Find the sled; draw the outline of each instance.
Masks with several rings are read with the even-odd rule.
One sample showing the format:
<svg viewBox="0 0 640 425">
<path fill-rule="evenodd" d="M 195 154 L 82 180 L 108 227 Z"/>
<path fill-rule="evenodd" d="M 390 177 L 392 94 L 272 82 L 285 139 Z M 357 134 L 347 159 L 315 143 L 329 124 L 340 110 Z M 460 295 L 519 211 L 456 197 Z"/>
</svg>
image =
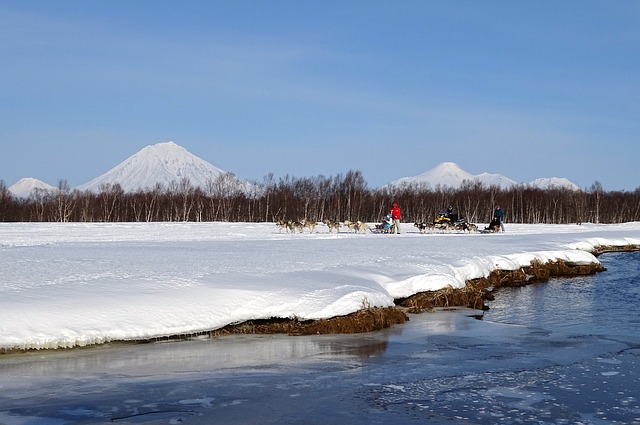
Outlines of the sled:
<svg viewBox="0 0 640 425">
<path fill-rule="evenodd" d="M 391 226 L 386 226 L 382 224 L 376 224 L 375 227 L 369 229 L 373 233 L 379 233 L 384 234 L 393 233 L 395 224 L 389 225 Z"/>
</svg>

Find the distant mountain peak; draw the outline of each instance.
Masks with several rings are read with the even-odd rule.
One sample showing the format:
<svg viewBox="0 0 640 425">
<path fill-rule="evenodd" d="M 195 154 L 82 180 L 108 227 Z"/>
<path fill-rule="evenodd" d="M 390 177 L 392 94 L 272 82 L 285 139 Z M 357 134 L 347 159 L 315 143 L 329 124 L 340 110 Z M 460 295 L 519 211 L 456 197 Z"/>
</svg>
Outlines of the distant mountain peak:
<svg viewBox="0 0 640 425">
<path fill-rule="evenodd" d="M 15 196 L 21 198 L 27 198 L 33 194 L 36 189 L 46 191 L 53 191 L 57 190 L 57 188 L 38 179 L 34 178 L 23 178 L 18 181 L 9 187 L 8 190 Z"/>
<path fill-rule="evenodd" d="M 435 167 L 433 168 L 451 169 L 462 170 L 460 166 L 457 163 L 453 162 L 446 162 L 446 161 L 439 164 Z"/>
<path fill-rule="evenodd" d="M 105 185 L 119 184 L 125 192 L 132 192 L 154 188 L 158 184 L 165 188 L 172 184 L 179 184 L 185 177 L 192 186 L 206 189 L 208 182 L 216 179 L 221 175 L 226 174 L 225 171 L 194 155 L 181 146 L 171 141 L 146 146 L 142 149 L 102 175 L 76 188 L 82 191 L 99 191 Z"/>
<path fill-rule="evenodd" d="M 453 175 L 472 176 L 465 171 L 457 164 L 453 162 L 444 162 L 439 164 L 428 172 L 435 173 L 445 173 Z"/>
<path fill-rule="evenodd" d="M 388 186 L 419 185 L 435 188 L 438 186 L 443 187 L 459 188 L 465 182 L 479 182 L 486 185 L 497 185 L 501 187 L 506 188 L 516 184 L 516 182 L 498 174 L 483 173 L 478 175 L 471 174 L 462 169 L 459 165 L 453 162 L 443 162 L 422 174 L 412 177 L 405 177 L 392 181 Z"/>
<path fill-rule="evenodd" d="M 146 146 L 139 151 L 138 154 L 151 154 L 161 156 L 170 156 L 176 153 L 181 154 L 190 154 L 186 149 L 172 141 L 168 141 L 166 142 L 160 142 L 156 144 Z"/>
<path fill-rule="evenodd" d="M 493 174 L 485 172 L 475 175 L 469 173 L 465 171 L 457 164 L 453 162 L 444 162 L 421 174 L 411 177 L 405 177 L 392 181 L 387 185 L 394 187 L 411 185 L 429 187 L 433 189 L 437 187 L 442 187 L 459 188 L 465 181 L 470 182 L 477 182 L 487 186 L 496 186 L 504 189 L 508 189 L 518 184 L 517 182 L 500 174 Z M 540 178 L 528 183 L 528 186 L 544 189 L 558 188 L 561 189 L 580 190 L 579 186 L 567 179 L 554 177 L 555 178 Z"/>
<path fill-rule="evenodd" d="M 559 189 L 580 190 L 580 187 L 576 184 L 565 178 L 552 177 L 550 178 L 539 178 L 532 181 L 528 183 L 528 186 L 543 189 Z"/>
</svg>

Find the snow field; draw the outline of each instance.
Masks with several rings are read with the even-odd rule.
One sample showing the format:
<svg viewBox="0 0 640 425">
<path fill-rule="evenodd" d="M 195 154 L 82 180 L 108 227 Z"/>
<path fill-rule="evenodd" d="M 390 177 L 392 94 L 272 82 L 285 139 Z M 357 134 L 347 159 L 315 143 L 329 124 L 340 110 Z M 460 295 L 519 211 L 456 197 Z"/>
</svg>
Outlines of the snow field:
<svg viewBox="0 0 640 425">
<path fill-rule="evenodd" d="M 302 319 L 318 319 L 348 314 L 367 306 L 394 306 L 394 299 L 451 286 L 459 289 L 470 279 L 486 276 L 494 269 L 513 270 L 537 260 L 544 262 L 560 259 L 579 264 L 599 262 L 589 251 L 600 245 L 640 245 L 640 223 L 613 225 L 508 225 L 504 234 L 421 234 L 408 223 L 403 223 L 403 235 L 329 233 L 324 225 L 318 225 L 316 233 L 290 234 L 282 232 L 272 223 L 120 223 L 116 224 L 58 223 L 0 223 L 0 349 L 35 349 L 83 346 L 117 340 L 147 339 L 180 334 L 193 334 L 248 320 L 275 317 L 296 317 Z"/>
</svg>

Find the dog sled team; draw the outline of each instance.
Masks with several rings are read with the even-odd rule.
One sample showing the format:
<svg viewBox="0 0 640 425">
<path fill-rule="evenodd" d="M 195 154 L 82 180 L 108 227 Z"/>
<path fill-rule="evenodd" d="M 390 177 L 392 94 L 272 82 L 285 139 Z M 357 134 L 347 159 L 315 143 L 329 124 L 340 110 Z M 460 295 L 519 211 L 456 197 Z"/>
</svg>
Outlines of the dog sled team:
<svg viewBox="0 0 640 425">
<path fill-rule="evenodd" d="M 479 231 L 477 224 L 469 223 L 465 221 L 460 222 L 443 222 L 439 223 L 415 222 L 414 225 L 421 233 L 432 233 L 436 232 L 449 233 L 453 231 L 462 232 L 475 233 Z"/>
<path fill-rule="evenodd" d="M 315 233 L 316 222 L 311 220 L 304 219 L 300 221 L 286 220 L 279 220 L 275 223 L 279 228 L 279 233 L 281 233 L 283 229 L 291 233 L 296 233 L 296 231 L 303 233 L 305 228 L 308 228 L 310 233 Z"/>
<path fill-rule="evenodd" d="M 309 233 L 315 233 L 317 223 L 312 220 L 303 219 L 298 221 L 290 220 L 279 220 L 275 223 L 279 228 L 279 234 L 284 230 L 288 233 L 304 233 L 305 228 L 309 229 Z M 336 220 L 325 219 L 322 223 L 327 226 L 329 233 L 333 233 L 334 229 L 339 234 L 341 226 L 345 226 L 349 231 L 353 231 L 355 233 L 366 233 L 370 231 L 370 229 L 367 223 L 360 221 L 353 222 L 346 219 L 342 224 Z"/>
<path fill-rule="evenodd" d="M 464 218 L 460 218 L 457 212 L 456 213 L 450 205 L 448 208 L 444 208 L 439 211 L 434 221 L 432 222 L 415 222 L 414 225 L 422 233 L 431 233 L 436 232 L 449 233 L 453 231 L 475 233 L 479 231 L 477 225 L 470 223 Z"/>
<path fill-rule="evenodd" d="M 482 233 L 491 233 L 504 232 L 504 212 L 498 205 L 495 210 L 493 218 L 487 227 L 479 229 L 477 225 L 469 222 L 464 218 L 460 218 L 458 214 L 450 206 L 439 211 L 434 221 L 430 222 L 415 222 L 414 225 L 421 234 L 438 232 L 445 233 L 455 232 Z M 342 225 L 338 220 L 323 219 L 323 224 L 327 226 L 329 233 L 339 233 L 341 226 L 345 226 L 350 232 L 359 233 L 395 233 L 400 234 L 401 213 L 398 204 L 394 202 L 393 207 L 383 220 L 372 228 L 366 222 L 345 220 Z M 306 227 L 311 234 L 315 232 L 317 223 L 312 220 L 304 219 L 299 221 L 289 220 L 279 220 L 275 223 L 279 228 L 279 234 L 283 229 L 290 233 L 303 233 Z"/>
</svg>

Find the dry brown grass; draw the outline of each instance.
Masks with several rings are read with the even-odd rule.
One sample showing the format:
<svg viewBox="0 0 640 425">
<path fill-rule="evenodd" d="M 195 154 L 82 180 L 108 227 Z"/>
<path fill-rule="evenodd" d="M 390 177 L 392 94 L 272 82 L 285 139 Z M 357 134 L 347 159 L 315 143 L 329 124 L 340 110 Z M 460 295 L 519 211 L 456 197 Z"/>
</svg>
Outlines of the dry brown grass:
<svg viewBox="0 0 640 425">
<path fill-rule="evenodd" d="M 603 245 L 596 248 L 592 253 L 592 254 L 597 256 L 603 253 L 610 252 L 629 252 L 640 251 L 640 245 L 629 244 L 624 246 L 613 246 Z"/>
<path fill-rule="evenodd" d="M 295 318 L 274 318 L 244 322 L 239 324 L 229 325 L 211 332 L 212 337 L 235 334 L 279 334 L 300 335 L 323 334 L 347 334 L 369 332 L 389 327 L 395 324 L 402 324 L 408 320 L 407 314 L 397 308 L 389 307 L 387 308 L 367 308 L 348 315 L 326 319 L 310 320 L 299 320 Z"/>
<path fill-rule="evenodd" d="M 516 287 L 546 281 L 552 277 L 565 277 L 589 275 L 606 270 L 600 264 L 580 265 L 573 265 L 561 260 L 545 263 L 535 261 L 529 266 L 514 270 L 494 270 L 489 276 L 468 281 L 463 289 L 455 289 L 450 287 L 436 291 L 431 291 L 419 293 L 407 298 L 396 300 L 397 305 L 407 308 L 410 313 L 418 313 L 431 310 L 437 307 L 449 307 L 458 306 L 486 310 L 485 300 L 490 300 L 494 299 L 493 292 L 502 287 Z"/>
</svg>

